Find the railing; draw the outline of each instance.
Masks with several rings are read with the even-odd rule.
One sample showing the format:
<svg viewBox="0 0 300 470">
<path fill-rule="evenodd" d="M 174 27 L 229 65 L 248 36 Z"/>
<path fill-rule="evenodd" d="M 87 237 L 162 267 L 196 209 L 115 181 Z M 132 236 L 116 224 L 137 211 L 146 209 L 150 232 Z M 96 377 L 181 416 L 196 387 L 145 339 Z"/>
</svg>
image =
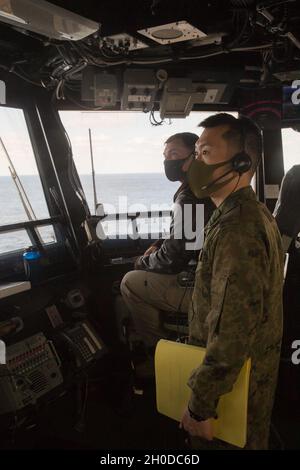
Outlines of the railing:
<svg viewBox="0 0 300 470">
<path fill-rule="evenodd" d="M 107 222 L 116 221 L 131 221 L 133 234 L 138 235 L 139 233 L 137 222 L 137 219 L 151 219 L 158 218 L 162 219 L 164 217 L 170 217 L 173 211 L 169 210 L 159 210 L 157 211 L 150 211 L 142 212 L 126 213 L 106 214 L 95 216 L 95 220 L 103 221 Z M 158 235 L 161 236 L 163 232 L 158 232 Z M 119 238 L 120 234 L 116 234 L 116 238 Z"/>
<path fill-rule="evenodd" d="M 29 238 L 33 246 L 37 246 L 41 250 L 43 250 L 43 245 L 41 241 L 40 237 L 38 233 L 38 227 L 52 225 L 62 222 L 63 218 L 59 216 L 49 218 L 22 222 L 4 225 L 0 225 L 0 234 L 13 232 L 21 230 L 26 230 Z"/>
<path fill-rule="evenodd" d="M 47 218 L 4 225 L 0 225 L 0 234 L 2 234 L 24 230 L 26 231 L 32 245 L 38 247 L 39 250 L 43 251 L 44 247 L 38 232 L 38 227 L 58 224 L 63 222 L 63 216 L 55 216 Z M 127 213 L 107 214 L 92 216 L 95 226 L 98 221 L 104 222 L 128 220 L 131 221 L 133 234 L 138 237 L 139 232 L 137 223 L 137 219 L 152 219 L 157 218 L 170 217 L 172 212 L 171 210 L 165 210 L 161 211 L 155 211 L 141 212 Z M 161 231 L 155 234 L 159 237 L 165 235 Z M 116 234 L 116 239 L 120 238 L 121 234 Z"/>
</svg>

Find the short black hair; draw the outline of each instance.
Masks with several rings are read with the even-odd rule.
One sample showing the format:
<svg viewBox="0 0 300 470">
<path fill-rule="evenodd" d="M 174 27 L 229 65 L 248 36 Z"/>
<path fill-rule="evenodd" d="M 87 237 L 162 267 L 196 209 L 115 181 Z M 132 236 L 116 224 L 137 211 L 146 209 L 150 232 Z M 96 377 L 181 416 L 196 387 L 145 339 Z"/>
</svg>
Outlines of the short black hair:
<svg viewBox="0 0 300 470">
<path fill-rule="evenodd" d="M 205 128 L 212 128 L 225 125 L 229 125 L 229 130 L 223 133 L 222 137 L 226 140 L 228 140 L 234 143 L 247 153 L 248 153 L 252 161 L 252 171 L 254 172 L 261 159 L 263 150 L 261 130 L 253 120 L 245 116 L 240 115 L 238 119 L 227 113 L 218 113 L 207 118 L 198 125 Z"/>
<path fill-rule="evenodd" d="M 181 133 L 177 133 L 169 137 L 165 142 L 165 144 L 171 143 L 172 142 L 176 140 L 181 140 L 185 146 L 191 149 L 194 149 L 196 143 L 199 138 L 200 137 L 196 134 L 188 132 L 183 132 Z"/>
</svg>

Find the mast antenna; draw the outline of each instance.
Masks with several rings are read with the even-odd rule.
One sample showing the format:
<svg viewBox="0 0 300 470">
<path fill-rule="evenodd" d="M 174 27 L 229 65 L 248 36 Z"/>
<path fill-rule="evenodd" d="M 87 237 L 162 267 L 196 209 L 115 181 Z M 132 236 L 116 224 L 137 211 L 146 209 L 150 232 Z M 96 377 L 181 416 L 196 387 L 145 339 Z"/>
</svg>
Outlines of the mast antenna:
<svg viewBox="0 0 300 470">
<path fill-rule="evenodd" d="M 95 215 L 97 212 L 98 202 L 97 198 L 96 183 L 95 175 L 94 162 L 93 149 L 92 140 L 92 136 L 91 129 L 89 129 L 89 137 L 90 151 L 91 161 L 92 173 L 93 187 L 94 201 Z"/>
</svg>

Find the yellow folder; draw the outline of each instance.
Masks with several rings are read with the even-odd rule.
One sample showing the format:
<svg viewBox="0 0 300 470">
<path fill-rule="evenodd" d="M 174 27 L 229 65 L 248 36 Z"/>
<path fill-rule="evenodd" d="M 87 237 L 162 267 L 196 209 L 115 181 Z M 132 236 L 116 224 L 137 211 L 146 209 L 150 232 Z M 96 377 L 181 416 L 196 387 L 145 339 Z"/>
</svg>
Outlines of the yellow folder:
<svg viewBox="0 0 300 470">
<path fill-rule="evenodd" d="M 161 413 L 175 420 L 180 421 L 187 405 L 191 394 L 191 389 L 186 385 L 193 369 L 197 368 L 203 361 L 205 354 L 205 349 L 196 346 L 165 340 L 160 340 L 157 345 L 155 355 L 156 396 L 157 406 L 157 410 Z M 220 399 L 217 410 L 218 419 L 213 419 L 213 425 L 214 437 L 241 448 L 245 446 L 247 437 L 247 414 L 249 382 L 251 363 L 249 358 L 244 365 L 231 392 L 223 395 Z"/>
</svg>

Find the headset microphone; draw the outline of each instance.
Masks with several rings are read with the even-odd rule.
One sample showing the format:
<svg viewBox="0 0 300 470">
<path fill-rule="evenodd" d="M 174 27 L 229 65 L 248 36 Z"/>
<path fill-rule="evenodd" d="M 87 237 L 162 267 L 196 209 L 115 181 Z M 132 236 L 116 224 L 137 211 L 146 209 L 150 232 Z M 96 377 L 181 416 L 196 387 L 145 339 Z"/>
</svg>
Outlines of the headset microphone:
<svg viewBox="0 0 300 470">
<path fill-rule="evenodd" d="M 245 149 L 246 146 L 245 131 L 240 127 L 242 150 L 237 153 L 229 160 L 209 165 L 202 161 L 193 160 L 188 171 L 188 179 L 189 185 L 193 193 L 199 198 L 209 197 L 217 191 L 218 191 L 223 187 L 229 184 L 235 178 L 237 173 L 239 183 L 242 174 L 246 173 L 252 168 L 253 164 L 252 159 Z M 223 166 L 228 166 L 225 172 L 215 179 L 213 179 L 215 170 Z M 227 178 L 224 178 L 229 175 L 231 175 Z M 223 178 L 225 180 L 220 182 Z"/>
<path fill-rule="evenodd" d="M 212 181 L 207 185 L 201 187 L 201 190 L 205 190 L 208 189 L 217 182 L 221 179 L 229 174 L 233 171 L 237 172 L 240 175 L 249 171 L 252 165 L 252 161 L 248 154 L 244 151 L 237 153 L 232 159 L 228 161 L 228 164 L 232 163 L 231 164 L 231 168 L 226 172 L 222 175 Z"/>
<path fill-rule="evenodd" d="M 221 179 L 229 174 L 233 171 L 232 168 L 231 169 L 222 175 L 211 182 L 207 185 L 201 187 L 201 190 L 205 190 L 209 188 Z"/>
</svg>

